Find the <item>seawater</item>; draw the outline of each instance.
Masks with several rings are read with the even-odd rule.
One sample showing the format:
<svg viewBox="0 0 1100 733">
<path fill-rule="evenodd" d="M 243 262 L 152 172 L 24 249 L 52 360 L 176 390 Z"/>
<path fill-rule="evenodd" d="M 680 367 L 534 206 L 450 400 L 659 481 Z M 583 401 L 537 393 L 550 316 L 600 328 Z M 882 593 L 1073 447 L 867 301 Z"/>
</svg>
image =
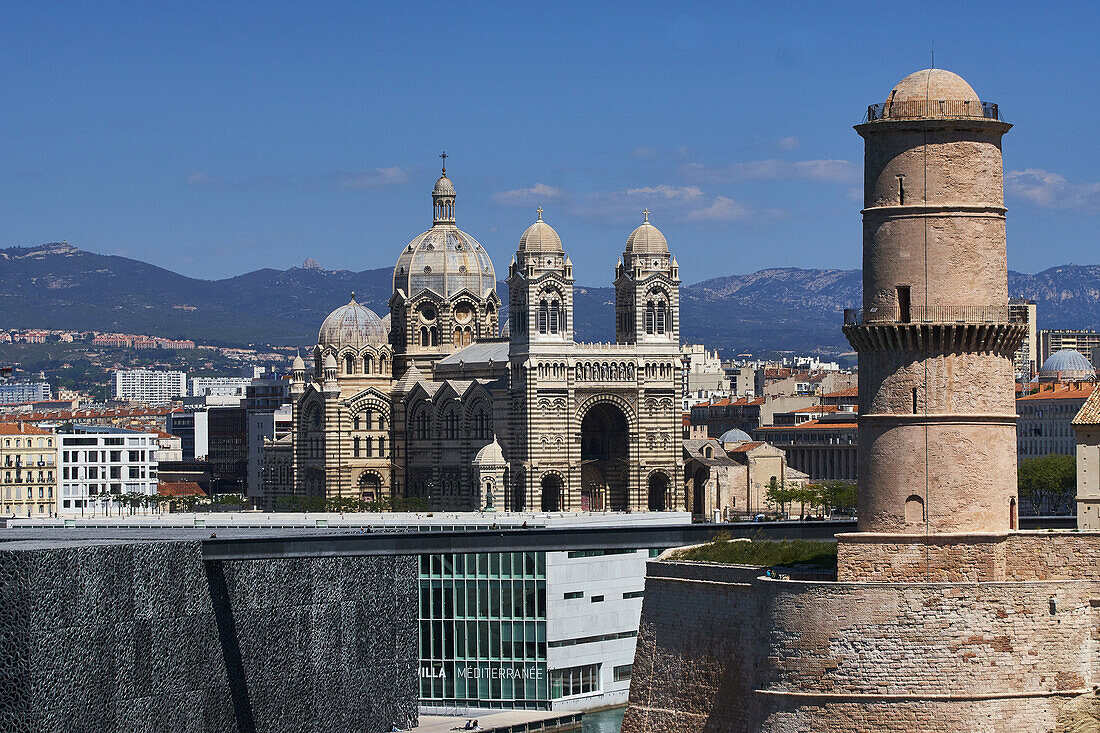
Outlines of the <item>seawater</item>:
<svg viewBox="0 0 1100 733">
<path fill-rule="evenodd" d="M 582 733 L 619 733 L 626 708 L 622 707 L 584 714 Z"/>
</svg>

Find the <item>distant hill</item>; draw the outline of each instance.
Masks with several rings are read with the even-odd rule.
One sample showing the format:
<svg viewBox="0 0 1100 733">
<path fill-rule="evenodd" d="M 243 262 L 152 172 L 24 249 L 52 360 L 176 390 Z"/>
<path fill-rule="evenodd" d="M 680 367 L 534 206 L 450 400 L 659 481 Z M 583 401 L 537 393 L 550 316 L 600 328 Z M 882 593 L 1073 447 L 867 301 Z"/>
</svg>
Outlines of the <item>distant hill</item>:
<svg viewBox="0 0 1100 733">
<path fill-rule="evenodd" d="M 59 328 L 134 332 L 227 345 L 259 343 L 312 345 L 321 320 L 355 290 L 357 299 L 383 315 L 388 309 L 392 273 L 389 267 L 358 272 L 315 268 L 263 269 L 222 280 L 193 279 L 135 259 L 90 253 L 63 242 L 36 247 L 0 249 L 0 328 Z M 840 331 L 843 310 L 860 302 L 861 271 L 775 268 L 749 274 L 718 277 L 681 288 L 682 340 L 722 349 L 726 354 L 783 350 L 834 355 L 850 350 Z M 1100 266 L 1065 265 L 1030 275 L 1012 272 L 1009 277 L 1010 293 L 1037 300 L 1041 328 L 1097 328 L 1100 324 Z M 603 341 L 613 340 L 613 288 L 578 286 L 574 294 L 577 339 Z M 501 297 L 507 302 L 506 285 L 499 283 Z"/>
</svg>

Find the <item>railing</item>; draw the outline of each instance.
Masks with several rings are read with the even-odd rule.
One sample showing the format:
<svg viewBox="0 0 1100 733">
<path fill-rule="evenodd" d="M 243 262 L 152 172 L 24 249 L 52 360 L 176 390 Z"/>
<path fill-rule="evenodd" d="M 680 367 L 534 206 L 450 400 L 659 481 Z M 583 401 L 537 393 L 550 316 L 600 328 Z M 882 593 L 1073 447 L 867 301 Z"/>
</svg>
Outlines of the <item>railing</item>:
<svg viewBox="0 0 1100 733">
<path fill-rule="evenodd" d="M 932 119 L 955 118 L 976 118 L 1002 120 L 997 103 L 969 100 L 907 100 L 901 101 L 881 103 L 868 106 L 866 115 L 864 119 L 864 123 L 890 119 Z"/>
<path fill-rule="evenodd" d="M 906 313 L 901 313 L 899 308 L 895 305 L 876 306 L 869 309 L 844 309 L 844 325 L 860 325 L 878 323 L 891 324 L 904 323 L 927 324 L 967 324 L 1006 323 L 1010 322 L 1008 304 L 995 306 L 953 306 L 947 305 L 911 306 Z"/>
</svg>

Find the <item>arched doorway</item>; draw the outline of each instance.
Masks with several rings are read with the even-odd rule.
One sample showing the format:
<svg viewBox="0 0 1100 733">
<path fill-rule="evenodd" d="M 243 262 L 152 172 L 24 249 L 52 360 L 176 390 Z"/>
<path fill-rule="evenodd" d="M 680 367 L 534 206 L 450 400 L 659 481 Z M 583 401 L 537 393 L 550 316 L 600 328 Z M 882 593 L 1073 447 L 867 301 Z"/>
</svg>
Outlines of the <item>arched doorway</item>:
<svg viewBox="0 0 1100 733">
<path fill-rule="evenodd" d="M 709 476 L 709 470 L 705 467 L 699 467 L 694 474 L 692 492 L 692 511 L 693 515 L 702 517 L 706 515 L 707 511 L 706 502 L 706 486 Z"/>
<path fill-rule="evenodd" d="M 512 482 L 510 511 L 524 512 L 526 508 L 526 494 L 524 480 L 524 476 L 522 472 L 517 472 Z"/>
<path fill-rule="evenodd" d="M 581 443 L 582 475 L 586 466 L 592 476 L 596 471 L 603 477 L 606 487 L 608 508 L 613 511 L 626 511 L 629 507 L 628 494 L 629 458 L 629 427 L 627 418 L 619 407 L 612 403 L 602 402 L 593 406 L 584 414 L 581 424 Z"/>
<path fill-rule="evenodd" d="M 541 485 L 541 511 L 548 512 L 554 512 L 561 511 L 562 482 L 560 477 L 555 474 L 548 474 L 542 478 Z"/>
<path fill-rule="evenodd" d="M 668 477 L 664 473 L 656 472 L 650 475 L 648 483 L 648 507 L 649 511 L 667 511 L 670 483 Z"/>
<path fill-rule="evenodd" d="M 374 501 L 381 498 L 381 479 L 377 474 L 369 472 L 365 472 L 360 475 L 358 483 L 360 498 L 365 501 Z"/>
</svg>

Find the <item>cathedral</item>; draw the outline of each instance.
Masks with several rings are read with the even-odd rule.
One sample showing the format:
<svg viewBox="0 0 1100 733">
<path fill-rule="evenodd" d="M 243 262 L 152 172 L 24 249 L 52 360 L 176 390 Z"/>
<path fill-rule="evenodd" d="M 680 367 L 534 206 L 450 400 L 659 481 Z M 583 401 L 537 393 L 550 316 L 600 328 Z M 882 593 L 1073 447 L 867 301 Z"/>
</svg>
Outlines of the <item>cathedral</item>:
<svg viewBox="0 0 1100 733">
<path fill-rule="evenodd" d="M 403 248 L 395 264 L 388 316 L 382 318 L 354 299 L 333 311 L 321 325 L 310 369 L 299 355 L 292 365 L 293 432 L 282 449 L 289 451 L 289 493 L 302 496 L 358 498 L 370 501 L 415 498 L 434 510 L 581 511 L 671 511 L 686 507 L 677 479 L 682 470 L 678 266 L 664 236 L 647 218 L 629 235 L 615 271 L 615 343 L 579 343 L 574 338 L 573 265 L 557 232 L 539 214 L 523 234 L 508 269 L 506 309 L 499 293 L 495 267 L 481 243 L 455 225 L 455 189 L 444 168 L 433 190 L 433 224 Z"/>
</svg>

